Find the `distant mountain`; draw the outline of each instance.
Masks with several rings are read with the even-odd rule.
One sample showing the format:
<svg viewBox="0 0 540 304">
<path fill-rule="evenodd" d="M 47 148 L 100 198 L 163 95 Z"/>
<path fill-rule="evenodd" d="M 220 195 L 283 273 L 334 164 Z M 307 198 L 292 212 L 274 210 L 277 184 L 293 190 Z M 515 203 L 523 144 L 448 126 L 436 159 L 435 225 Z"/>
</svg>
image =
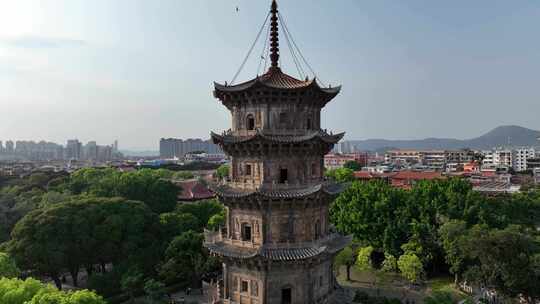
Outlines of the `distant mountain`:
<svg viewBox="0 0 540 304">
<path fill-rule="evenodd" d="M 384 151 L 391 147 L 395 149 L 459 149 L 463 148 L 480 149 L 489 149 L 499 146 L 539 146 L 540 131 L 533 130 L 518 126 L 500 126 L 481 136 L 475 138 L 464 140 L 445 138 L 429 138 L 418 140 L 391 140 L 379 139 L 353 140 L 349 142 L 360 150 L 379 151 Z"/>
</svg>

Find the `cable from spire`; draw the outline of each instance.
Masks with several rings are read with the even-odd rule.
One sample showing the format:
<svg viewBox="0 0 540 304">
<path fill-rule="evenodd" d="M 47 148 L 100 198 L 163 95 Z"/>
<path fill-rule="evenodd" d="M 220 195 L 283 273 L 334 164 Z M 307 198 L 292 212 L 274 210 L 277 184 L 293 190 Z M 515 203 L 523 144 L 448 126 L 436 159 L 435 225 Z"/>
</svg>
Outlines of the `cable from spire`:
<svg viewBox="0 0 540 304">
<path fill-rule="evenodd" d="M 239 75 L 243 69 L 252 52 L 256 45 L 256 44 L 260 37 L 268 21 L 270 14 L 271 13 L 268 13 L 262 26 L 261 27 L 255 40 L 251 46 L 247 54 L 238 70 L 229 84 L 233 85 Z"/>
<path fill-rule="evenodd" d="M 261 69 L 262 62 L 264 61 L 263 73 L 266 71 L 267 61 L 269 49 L 268 44 L 269 41 L 266 39 L 264 39 L 265 43 L 264 43 L 262 51 L 260 57 L 259 64 L 257 70 L 257 75 L 258 77 Z M 270 27 L 268 27 L 268 31 L 267 32 L 266 37 L 269 37 L 270 33 Z"/>
<path fill-rule="evenodd" d="M 304 70 L 298 57 L 296 54 L 295 49 L 291 42 L 291 40 L 287 32 L 288 31 L 284 31 L 284 35 L 286 39 L 287 44 L 291 53 L 293 60 L 294 63 L 298 72 L 300 79 L 304 79 L 307 75 Z M 278 17 L 281 23 L 283 23 L 282 17 L 279 13 Z"/>
<path fill-rule="evenodd" d="M 285 19 L 281 13 L 279 13 L 280 19 L 282 23 L 284 31 L 287 32 L 287 33 L 291 40 L 299 55 L 302 60 L 306 65 L 317 80 L 319 80 L 323 86 L 326 86 L 324 82 L 319 78 L 314 70 L 305 57 L 302 53 L 300 49 L 297 45 L 293 37 L 286 24 Z"/>
</svg>

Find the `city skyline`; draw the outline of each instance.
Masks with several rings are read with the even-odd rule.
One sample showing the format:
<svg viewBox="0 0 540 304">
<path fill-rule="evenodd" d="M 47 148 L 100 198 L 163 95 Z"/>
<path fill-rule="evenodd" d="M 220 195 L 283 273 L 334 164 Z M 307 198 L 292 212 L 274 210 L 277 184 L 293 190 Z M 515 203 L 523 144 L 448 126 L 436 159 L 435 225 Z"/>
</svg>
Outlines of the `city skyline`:
<svg viewBox="0 0 540 304">
<path fill-rule="evenodd" d="M 239 0 L 234 2 L 199 1 L 191 3 L 176 1 L 145 2 L 141 1 L 94 1 L 91 6 L 85 1 L 45 2 L 35 6 L 35 0 L 0 3 L 0 106 L 4 111 L 0 136 L 4 140 L 43 140 L 59 142 L 74 138 L 111 142 L 118 138 L 127 150 L 156 150 L 161 137 L 209 138 L 208 130 L 223 130 L 230 118 L 224 109 L 215 111 L 215 102 L 208 93 L 213 81 L 223 82 L 230 79 L 257 33 L 257 28 L 251 25 L 260 23 L 268 1 Z M 304 0 L 281 3 L 291 31 L 322 80 L 335 85 L 343 79 L 344 93 L 323 114 L 324 128 L 348 131 L 346 139 L 382 138 L 397 139 L 436 137 L 469 138 L 473 134 L 481 134 L 499 125 L 514 124 L 538 130 L 540 126 L 536 113 L 540 112 L 539 94 L 534 83 L 540 63 L 540 43 L 533 39 L 540 11 L 540 4 L 533 1 L 508 2 L 504 1 L 457 1 L 433 4 L 420 1 L 366 1 L 316 2 Z M 257 71 L 256 60 L 248 63 L 238 81 L 250 79 Z M 282 52 L 282 65 L 294 72 L 287 49 Z M 303 14 L 305 6 L 310 6 L 310 14 Z M 328 43 L 320 47 L 323 36 Z"/>
</svg>

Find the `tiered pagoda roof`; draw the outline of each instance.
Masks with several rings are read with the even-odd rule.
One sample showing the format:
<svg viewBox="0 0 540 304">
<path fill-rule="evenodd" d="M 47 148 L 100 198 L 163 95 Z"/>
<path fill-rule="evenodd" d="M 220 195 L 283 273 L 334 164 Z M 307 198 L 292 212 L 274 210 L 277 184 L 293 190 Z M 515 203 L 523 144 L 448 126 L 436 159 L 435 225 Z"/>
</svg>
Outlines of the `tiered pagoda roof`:
<svg viewBox="0 0 540 304">
<path fill-rule="evenodd" d="M 332 144 L 338 143 L 346 133 L 330 134 L 322 130 L 310 132 L 302 135 L 288 135 L 268 134 L 264 131 L 258 130 L 253 135 L 247 136 L 236 136 L 231 133 L 220 135 L 213 132 L 210 134 L 215 144 L 221 144 L 219 145 L 251 142 L 259 140 L 274 143 L 303 143 L 315 140 L 319 140 L 325 143 Z"/>
<path fill-rule="evenodd" d="M 300 80 L 293 77 L 282 72 L 281 68 L 270 68 L 266 73 L 251 80 L 235 85 L 225 85 L 215 82 L 216 97 L 221 98 L 223 93 L 240 92 L 259 87 L 264 87 L 272 89 L 287 90 L 295 90 L 300 89 L 313 88 L 323 93 L 336 96 L 340 92 L 341 86 L 325 88 L 319 86 L 316 78 L 304 80 Z"/>
<path fill-rule="evenodd" d="M 347 185 L 334 183 L 322 183 L 306 186 L 301 188 L 279 189 L 272 189 L 272 187 L 266 188 L 264 186 L 258 189 L 254 190 L 241 189 L 229 186 L 228 184 L 215 186 L 212 190 L 220 197 L 235 198 L 241 198 L 256 197 L 272 199 L 285 199 L 302 198 L 320 193 L 323 193 L 329 195 L 336 195 L 343 191 Z"/>
<path fill-rule="evenodd" d="M 224 257 L 242 259 L 247 259 L 262 258 L 266 260 L 277 261 L 296 261 L 308 259 L 324 254 L 333 254 L 345 248 L 352 240 L 352 236 L 344 236 L 340 234 L 332 234 L 323 240 L 300 244 L 282 245 L 276 245 L 270 244 L 261 246 L 257 248 L 250 248 L 234 246 L 225 242 L 208 242 L 204 244 L 211 252 Z"/>
</svg>

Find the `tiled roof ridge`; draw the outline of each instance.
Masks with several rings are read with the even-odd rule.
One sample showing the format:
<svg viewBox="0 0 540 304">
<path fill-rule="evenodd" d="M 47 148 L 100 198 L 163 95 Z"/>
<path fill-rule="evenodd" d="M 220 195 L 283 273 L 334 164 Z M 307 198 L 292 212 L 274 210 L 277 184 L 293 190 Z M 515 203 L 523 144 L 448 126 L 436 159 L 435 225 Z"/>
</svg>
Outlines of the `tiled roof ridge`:
<svg viewBox="0 0 540 304">
<path fill-rule="evenodd" d="M 255 78 L 235 85 L 220 84 L 216 82 L 214 84 L 216 90 L 227 92 L 236 92 L 249 89 L 258 84 L 262 85 L 269 88 L 278 89 L 300 89 L 307 88 L 311 86 L 315 86 L 324 92 L 333 94 L 337 94 L 341 90 L 341 86 L 332 87 L 326 88 L 320 87 L 317 81 L 317 78 L 313 78 L 308 80 L 300 80 L 281 71 L 281 68 L 269 69 L 266 73 Z"/>
<path fill-rule="evenodd" d="M 336 183 L 330 184 L 322 182 L 320 183 L 302 188 L 279 190 L 258 189 L 254 190 L 241 190 L 233 188 L 227 185 L 213 185 L 211 190 L 219 196 L 238 198 L 254 196 L 260 196 L 268 198 L 299 198 L 308 196 L 322 191 L 323 192 L 330 195 L 336 195 L 343 191 L 348 186 L 345 184 L 338 184 Z"/>
<path fill-rule="evenodd" d="M 260 138 L 263 139 L 278 142 L 290 143 L 291 142 L 302 142 L 311 140 L 317 138 L 323 141 L 330 143 L 336 143 L 343 138 L 345 134 L 344 132 L 336 134 L 330 134 L 322 130 L 317 130 L 305 135 L 286 135 L 274 134 L 266 133 L 265 131 L 257 130 L 255 134 L 248 136 L 220 135 L 211 131 L 211 136 L 214 141 L 220 142 L 237 143 L 246 142 Z"/>
</svg>

